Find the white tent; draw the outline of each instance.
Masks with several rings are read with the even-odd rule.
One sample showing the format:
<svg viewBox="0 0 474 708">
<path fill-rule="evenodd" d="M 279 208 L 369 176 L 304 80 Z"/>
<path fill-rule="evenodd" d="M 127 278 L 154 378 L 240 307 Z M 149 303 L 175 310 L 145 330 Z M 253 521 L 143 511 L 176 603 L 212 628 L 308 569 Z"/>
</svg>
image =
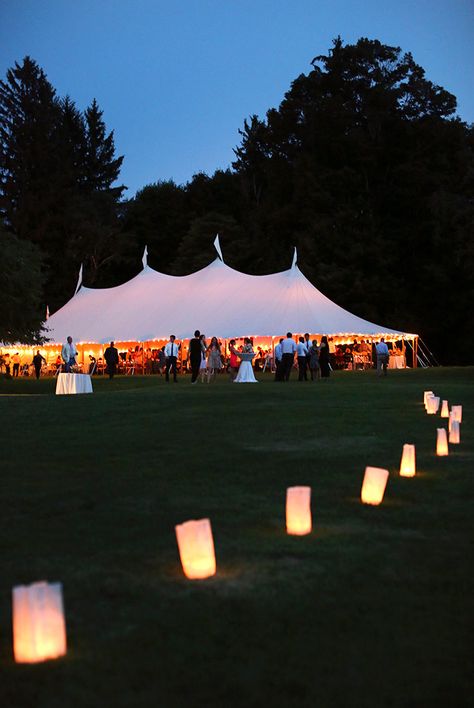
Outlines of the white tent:
<svg viewBox="0 0 474 708">
<path fill-rule="evenodd" d="M 292 266 L 288 271 L 262 276 L 250 275 L 234 270 L 218 258 L 205 268 L 186 276 L 173 276 L 160 273 L 148 267 L 145 248 L 142 271 L 128 282 L 116 287 L 105 289 L 94 289 L 80 286 L 70 301 L 48 319 L 50 342 L 63 343 L 70 334 L 76 343 L 104 343 L 114 340 L 118 342 L 162 340 L 174 333 L 178 339 L 189 339 L 197 328 L 209 337 L 214 335 L 222 339 L 250 336 L 281 336 L 288 332 L 350 336 L 415 338 L 415 335 L 397 331 L 362 319 L 341 308 L 325 296 L 308 281 L 296 264 L 296 248 Z"/>
</svg>

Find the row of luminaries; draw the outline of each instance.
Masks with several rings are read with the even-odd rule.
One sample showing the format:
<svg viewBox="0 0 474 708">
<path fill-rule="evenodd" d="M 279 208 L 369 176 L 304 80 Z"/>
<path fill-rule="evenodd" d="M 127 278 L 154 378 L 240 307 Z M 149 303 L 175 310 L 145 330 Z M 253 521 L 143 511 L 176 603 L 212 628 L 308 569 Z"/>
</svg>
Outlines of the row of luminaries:
<svg viewBox="0 0 474 708">
<path fill-rule="evenodd" d="M 66 652 L 66 632 L 61 583 L 36 582 L 29 586 L 18 586 L 13 588 L 13 632 L 15 661 L 22 663 L 34 663 L 63 656 Z M 179 552 L 184 573 L 188 579 L 204 579 L 216 574 L 216 560 L 210 519 L 188 521 L 175 527 Z M 286 503 L 286 533 L 293 535 L 306 535 L 312 532 L 311 487 L 306 485 L 287 488 Z M 389 475 L 389 470 L 373 467 L 366 467 L 361 490 L 361 501 L 366 504 L 378 505 L 382 502 Z M 399 474 L 406 477 L 414 477 L 416 472 L 415 445 L 404 444 Z M 449 418 L 450 443 L 460 443 L 460 424 L 462 420 L 462 406 L 454 406 L 447 414 Z M 448 454 L 448 446 L 445 429 L 438 429 L 436 455 L 443 456 Z M 433 404 L 434 392 L 425 392 L 425 407 L 430 414 L 437 413 L 439 406 L 439 399 Z M 443 401 L 441 416 L 446 417 L 447 402 Z"/>
</svg>

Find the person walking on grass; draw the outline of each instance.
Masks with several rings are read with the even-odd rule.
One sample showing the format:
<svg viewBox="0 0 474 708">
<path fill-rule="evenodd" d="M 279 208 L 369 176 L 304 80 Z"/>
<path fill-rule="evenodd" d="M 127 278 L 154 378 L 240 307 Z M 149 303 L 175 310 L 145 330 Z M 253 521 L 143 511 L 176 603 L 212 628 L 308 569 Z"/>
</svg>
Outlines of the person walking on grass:
<svg viewBox="0 0 474 708">
<path fill-rule="evenodd" d="M 104 358 L 106 362 L 107 368 L 107 372 L 111 381 L 116 372 L 117 367 L 119 362 L 119 357 L 117 347 L 116 349 L 112 340 L 109 347 L 108 346 L 104 353 Z"/>
<path fill-rule="evenodd" d="M 41 355 L 39 349 L 36 354 L 33 358 L 32 361 L 33 367 L 34 365 L 35 375 L 37 380 L 40 378 L 42 366 L 44 362 L 46 365 L 46 359 Z"/>
<path fill-rule="evenodd" d="M 190 363 L 191 371 L 192 375 L 191 379 L 191 383 L 194 384 L 196 383 L 198 378 L 201 364 L 202 356 L 202 349 L 200 335 L 201 337 L 200 331 L 196 330 L 194 334 L 194 338 L 190 339 L 188 354 L 188 359 Z"/>
<path fill-rule="evenodd" d="M 166 366 L 166 370 L 165 374 L 167 383 L 169 380 L 169 373 L 171 369 L 173 375 L 173 379 L 176 384 L 177 380 L 177 360 L 179 349 L 179 345 L 175 341 L 175 335 L 171 335 L 169 342 L 165 345 Z"/>
<path fill-rule="evenodd" d="M 381 377 L 382 373 L 385 377 L 387 374 L 387 370 L 389 359 L 389 351 L 387 346 L 383 337 L 382 337 L 380 341 L 376 346 L 377 370 L 377 375 Z"/>
</svg>

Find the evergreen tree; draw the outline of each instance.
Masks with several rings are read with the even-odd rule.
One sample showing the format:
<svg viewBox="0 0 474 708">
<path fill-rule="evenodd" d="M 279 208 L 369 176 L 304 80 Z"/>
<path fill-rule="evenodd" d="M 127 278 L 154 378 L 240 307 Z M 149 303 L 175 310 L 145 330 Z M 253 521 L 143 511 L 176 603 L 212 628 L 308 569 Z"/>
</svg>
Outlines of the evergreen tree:
<svg viewBox="0 0 474 708">
<path fill-rule="evenodd" d="M 5 228 L 0 225 L 0 248 L 2 255 L 2 267 L 0 271 L 0 341 L 6 343 L 39 343 L 44 341 L 44 334 L 41 330 L 45 315 L 45 307 L 42 301 L 42 290 L 43 278 L 41 266 L 41 256 L 38 247 L 7 232 Z"/>
</svg>

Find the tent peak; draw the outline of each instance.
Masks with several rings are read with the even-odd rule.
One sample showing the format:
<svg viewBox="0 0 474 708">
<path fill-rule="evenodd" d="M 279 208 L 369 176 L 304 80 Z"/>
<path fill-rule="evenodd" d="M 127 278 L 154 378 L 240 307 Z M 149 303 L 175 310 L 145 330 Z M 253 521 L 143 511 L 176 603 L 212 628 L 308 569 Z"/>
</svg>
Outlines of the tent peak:
<svg viewBox="0 0 474 708">
<path fill-rule="evenodd" d="M 147 268 L 148 264 L 147 260 L 148 256 L 148 252 L 147 245 L 145 245 L 144 251 L 142 259 L 143 269 Z"/>
<path fill-rule="evenodd" d="M 221 261 L 224 262 L 224 261 L 220 245 L 219 236 L 219 234 L 217 234 L 213 244 L 216 250 Z"/>
<path fill-rule="evenodd" d="M 293 269 L 296 267 L 297 261 L 297 249 L 295 245 L 294 249 L 294 253 L 292 262 L 291 269 Z"/>
</svg>

